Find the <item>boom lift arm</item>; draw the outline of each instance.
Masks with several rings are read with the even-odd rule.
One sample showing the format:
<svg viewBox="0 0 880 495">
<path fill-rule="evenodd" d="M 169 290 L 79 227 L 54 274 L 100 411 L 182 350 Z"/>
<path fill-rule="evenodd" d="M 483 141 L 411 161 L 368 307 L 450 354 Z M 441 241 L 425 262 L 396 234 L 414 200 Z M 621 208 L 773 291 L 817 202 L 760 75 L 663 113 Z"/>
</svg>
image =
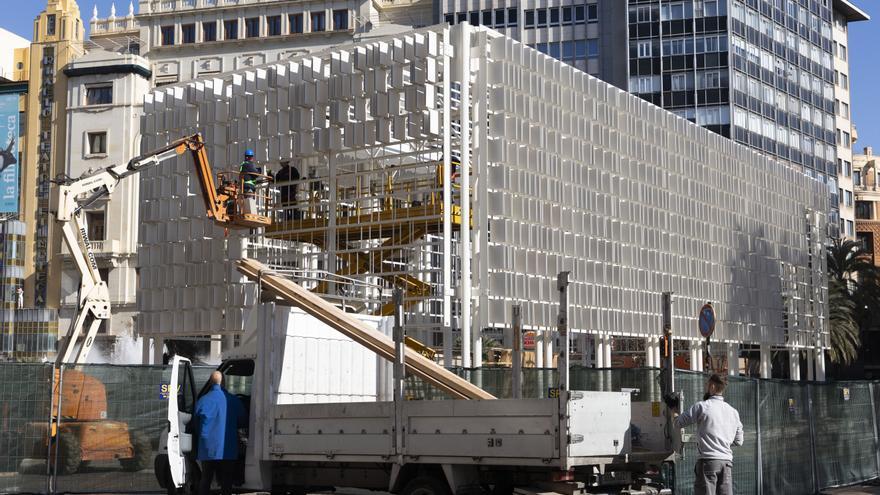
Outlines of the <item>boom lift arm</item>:
<svg viewBox="0 0 880 495">
<path fill-rule="evenodd" d="M 84 217 L 84 208 L 114 191 L 122 179 L 158 165 L 187 151 L 192 154 L 208 217 L 223 226 L 237 228 L 255 228 L 268 225 L 272 222 L 266 217 L 252 213 L 238 214 L 238 192 L 242 190 L 240 184 L 226 183 L 218 190 L 201 135 L 195 134 L 177 140 L 165 146 L 132 159 L 126 164 L 110 166 L 93 174 L 75 179 L 67 178 L 54 181 L 58 186 L 58 206 L 55 219 L 60 223 L 64 241 L 81 275 L 81 280 L 77 314 L 58 352 L 56 363 L 84 363 L 94 343 L 94 338 L 102 321 L 110 318 L 110 301 L 107 283 L 101 279 L 94 253 L 89 242 L 88 231 Z M 83 342 L 72 361 L 76 343 L 86 326 L 89 321 Z M 79 202 L 77 198 L 90 193 L 86 199 Z"/>
</svg>

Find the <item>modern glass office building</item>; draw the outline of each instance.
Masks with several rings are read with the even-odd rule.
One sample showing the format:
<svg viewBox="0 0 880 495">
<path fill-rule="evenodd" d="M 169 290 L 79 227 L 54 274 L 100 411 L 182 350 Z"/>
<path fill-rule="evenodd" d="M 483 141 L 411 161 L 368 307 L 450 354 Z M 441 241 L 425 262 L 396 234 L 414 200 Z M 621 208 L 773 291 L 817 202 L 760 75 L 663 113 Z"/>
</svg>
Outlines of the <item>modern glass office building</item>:
<svg viewBox="0 0 880 495">
<path fill-rule="evenodd" d="M 689 120 L 770 155 L 802 166 L 805 173 L 828 185 L 831 207 L 837 206 L 834 68 L 832 60 L 832 0 L 628 0 L 629 66 L 628 82 L 630 91 Z"/>
</svg>

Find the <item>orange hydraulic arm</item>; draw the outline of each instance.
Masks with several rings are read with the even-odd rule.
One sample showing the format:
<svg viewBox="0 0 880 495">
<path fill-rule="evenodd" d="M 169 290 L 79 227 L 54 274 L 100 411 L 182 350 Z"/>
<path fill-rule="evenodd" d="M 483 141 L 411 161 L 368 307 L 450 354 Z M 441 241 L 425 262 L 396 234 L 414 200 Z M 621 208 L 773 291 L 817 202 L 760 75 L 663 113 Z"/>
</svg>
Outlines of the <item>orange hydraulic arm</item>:
<svg viewBox="0 0 880 495">
<path fill-rule="evenodd" d="M 57 185 L 58 207 L 55 216 L 60 225 L 64 241 L 81 276 L 78 314 L 60 347 L 57 359 L 58 363 L 84 363 L 92 346 L 101 321 L 110 318 L 110 300 L 106 282 L 102 280 L 88 237 L 84 208 L 114 191 L 121 180 L 189 151 L 192 155 L 207 211 L 207 216 L 225 227 L 256 228 L 271 225 L 270 218 L 256 213 L 258 198 L 255 191 L 246 192 L 241 178 L 234 174 L 225 174 L 226 178 L 235 175 L 235 180 L 223 180 L 219 189 L 215 186 L 213 172 L 209 163 L 203 140 L 199 133 L 176 140 L 165 146 L 134 158 L 125 164 L 111 166 L 76 179 L 66 177 L 53 181 Z M 75 344 L 81 336 L 84 340 L 74 356 Z M 263 182 L 269 177 L 260 176 L 247 178 Z"/>
<path fill-rule="evenodd" d="M 267 216 L 259 215 L 254 212 L 241 212 L 240 201 L 243 189 L 241 180 L 230 181 L 221 179 L 222 183 L 219 189 L 215 184 L 213 171 L 210 164 L 201 134 L 194 135 L 182 138 L 151 154 L 156 154 L 166 150 L 175 149 L 179 155 L 189 150 L 192 155 L 197 177 L 199 181 L 208 217 L 223 225 L 233 224 L 241 227 L 256 228 L 270 225 L 271 221 Z"/>
</svg>

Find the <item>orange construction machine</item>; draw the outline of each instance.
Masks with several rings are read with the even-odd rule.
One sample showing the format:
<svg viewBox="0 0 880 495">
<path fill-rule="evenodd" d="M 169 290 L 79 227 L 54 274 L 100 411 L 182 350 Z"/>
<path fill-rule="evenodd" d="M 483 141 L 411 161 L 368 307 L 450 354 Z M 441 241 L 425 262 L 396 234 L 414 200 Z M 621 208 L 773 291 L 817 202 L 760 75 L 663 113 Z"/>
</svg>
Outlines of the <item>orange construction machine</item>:
<svg viewBox="0 0 880 495">
<path fill-rule="evenodd" d="M 124 471 L 139 471 L 149 467 L 152 461 L 152 447 L 147 437 L 140 433 L 131 431 L 127 423 L 108 419 L 108 408 L 105 385 L 99 379 L 78 370 L 69 369 L 63 371 L 63 382 L 57 369 L 55 373 L 54 385 L 51 405 L 53 416 L 57 415 L 60 397 L 60 421 L 53 421 L 51 435 L 46 430 L 50 427 L 44 422 L 27 424 L 25 438 L 43 438 L 36 442 L 27 456 L 31 458 L 45 458 L 47 450 L 50 466 L 65 474 L 76 473 L 84 462 L 118 460 Z"/>
</svg>

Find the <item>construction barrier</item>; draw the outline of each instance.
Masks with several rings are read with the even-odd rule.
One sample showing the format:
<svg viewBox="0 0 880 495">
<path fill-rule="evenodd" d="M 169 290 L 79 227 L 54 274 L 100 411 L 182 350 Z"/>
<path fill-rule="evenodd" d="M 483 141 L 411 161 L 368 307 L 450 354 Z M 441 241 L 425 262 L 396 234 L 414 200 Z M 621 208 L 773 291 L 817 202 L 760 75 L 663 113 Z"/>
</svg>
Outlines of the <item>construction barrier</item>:
<svg viewBox="0 0 880 495">
<path fill-rule="evenodd" d="M 165 419 L 170 366 L 81 365 L 56 369 L 50 364 L 25 364 L 1 363 L 0 368 L 0 493 L 113 493 L 162 492 L 155 479 L 153 464 Z M 745 445 L 734 449 L 734 485 L 736 494 L 812 494 L 826 488 L 865 481 L 880 476 L 880 455 L 876 425 L 880 407 L 880 382 L 845 382 L 813 383 L 731 377 L 725 399 L 738 410 L 745 429 Z M 660 401 L 659 369 L 596 369 L 573 367 L 570 377 L 572 390 L 630 391 L 634 401 Z M 457 369 L 452 371 L 499 398 L 513 397 L 511 369 L 507 368 Z M 554 392 L 558 379 L 557 370 L 528 368 L 523 371 L 523 397 L 548 397 Z M 676 371 L 676 386 L 684 395 L 686 407 L 703 397 L 706 375 L 686 371 Z M 684 457 L 675 468 L 676 494 L 692 494 L 695 444 L 684 445 Z M 446 400 L 441 391 L 413 377 L 407 377 L 407 397 L 412 400 Z M 213 367 L 195 367 L 196 386 L 205 383 Z M 53 417 L 59 417 L 56 435 L 49 435 Z M 76 396 L 88 396 L 77 404 Z"/>
</svg>

